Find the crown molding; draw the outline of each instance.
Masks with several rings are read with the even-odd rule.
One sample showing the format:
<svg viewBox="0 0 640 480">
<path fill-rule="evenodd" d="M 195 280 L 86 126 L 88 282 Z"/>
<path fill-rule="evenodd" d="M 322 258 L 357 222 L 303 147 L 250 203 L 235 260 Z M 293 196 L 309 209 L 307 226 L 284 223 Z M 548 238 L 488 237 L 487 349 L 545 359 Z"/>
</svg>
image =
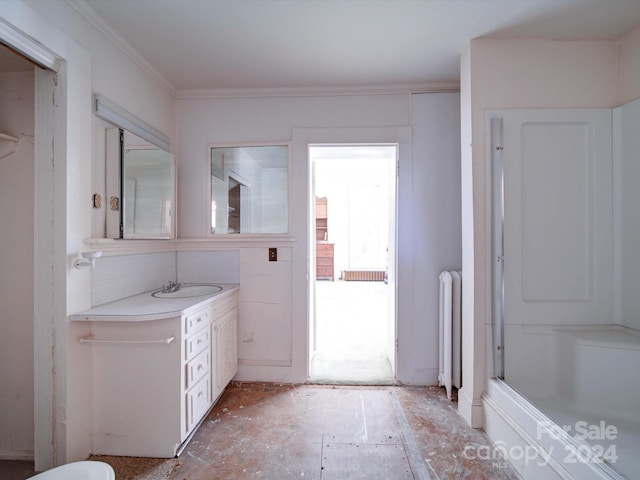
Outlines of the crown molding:
<svg viewBox="0 0 640 480">
<path fill-rule="evenodd" d="M 94 27 L 122 52 L 146 73 L 161 85 L 169 94 L 175 98 L 177 94 L 176 88 L 136 50 L 107 24 L 84 0 L 64 0 L 67 4 Z"/>
<path fill-rule="evenodd" d="M 126 56 L 163 87 L 173 97 L 179 99 L 216 99 L 235 98 L 290 97 L 336 96 L 359 95 L 392 95 L 403 94 L 460 92 L 459 82 L 433 82 L 410 84 L 382 85 L 365 85 L 334 87 L 320 87 L 246 88 L 236 88 L 189 89 L 178 90 L 150 63 L 122 37 L 109 26 L 84 0 L 64 0 L 68 5 L 103 35 Z"/>
<path fill-rule="evenodd" d="M 369 95 L 388 95 L 422 93 L 436 93 L 459 92 L 460 87 L 458 82 L 438 82 L 434 83 L 385 85 L 340 87 L 309 87 L 275 88 L 207 89 L 177 90 L 176 99 L 214 99 L 237 98 L 266 97 L 299 97 L 322 96 Z"/>
</svg>

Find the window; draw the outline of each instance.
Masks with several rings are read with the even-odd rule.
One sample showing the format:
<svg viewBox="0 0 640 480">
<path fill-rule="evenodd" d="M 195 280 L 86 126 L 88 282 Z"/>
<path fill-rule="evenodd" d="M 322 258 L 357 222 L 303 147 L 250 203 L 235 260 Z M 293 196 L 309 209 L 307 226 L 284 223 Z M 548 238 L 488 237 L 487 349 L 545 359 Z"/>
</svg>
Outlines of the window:
<svg viewBox="0 0 640 480">
<path fill-rule="evenodd" d="M 288 169 L 289 149 L 288 145 L 278 145 L 244 146 L 214 146 L 210 148 L 211 210 L 210 234 L 281 234 L 288 233 Z"/>
</svg>

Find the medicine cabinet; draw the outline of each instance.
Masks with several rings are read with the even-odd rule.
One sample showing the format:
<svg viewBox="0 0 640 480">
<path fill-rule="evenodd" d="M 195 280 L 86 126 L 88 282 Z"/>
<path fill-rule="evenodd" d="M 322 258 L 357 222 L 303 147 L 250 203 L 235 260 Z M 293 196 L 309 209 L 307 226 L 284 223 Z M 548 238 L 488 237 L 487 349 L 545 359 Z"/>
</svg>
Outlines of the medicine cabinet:
<svg viewBox="0 0 640 480">
<path fill-rule="evenodd" d="M 175 156 L 122 128 L 113 128 L 106 131 L 107 196 L 107 237 L 119 239 L 175 239 L 176 225 L 176 172 Z"/>
</svg>

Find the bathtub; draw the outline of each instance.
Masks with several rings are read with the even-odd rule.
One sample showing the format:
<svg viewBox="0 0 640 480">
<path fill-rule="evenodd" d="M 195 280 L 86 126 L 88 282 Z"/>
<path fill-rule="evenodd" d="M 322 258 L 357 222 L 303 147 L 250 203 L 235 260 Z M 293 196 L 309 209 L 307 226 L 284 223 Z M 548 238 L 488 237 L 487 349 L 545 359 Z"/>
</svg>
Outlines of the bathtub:
<svg viewBox="0 0 640 480">
<path fill-rule="evenodd" d="M 529 351 L 536 351 L 538 359 L 512 360 L 517 370 L 511 370 L 513 381 L 490 380 L 484 403 L 488 435 L 495 439 L 511 435 L 511 443 L 516 437 L 533 449 L 540 448 L 541 455 L 549 454 L 549 458 L 542 458 L 532 463 L 545 464 L 560 478 L 619 478 L 640 478 L 640 460 L 636 458 L 640 447 L 640 332 L 617 325 L 522 327 L 518 345 L 529 345 Z M 525 476 L 532 467 L 525 462 L 515 466 Z M 519 355 L 517 349 L 512 349 L 511 356 Z M 522 355 L 528 355 L 524 347 Z"/>
<path fill-rule="evenodd" d="M 616 325 L 591 328 L 556 329 L 559 366 L 555 378 L 559 398 L 572 403 L 573 409 L 583 414 L 609 418 L 621 424 L 640 420 L 640 332 Z"/>
</svg>

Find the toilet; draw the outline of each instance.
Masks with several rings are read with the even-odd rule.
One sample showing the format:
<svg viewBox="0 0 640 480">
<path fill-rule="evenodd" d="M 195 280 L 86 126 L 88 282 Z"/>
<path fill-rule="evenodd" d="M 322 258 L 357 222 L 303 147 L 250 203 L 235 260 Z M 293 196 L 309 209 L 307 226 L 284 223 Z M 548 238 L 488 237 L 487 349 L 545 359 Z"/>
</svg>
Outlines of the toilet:
<svg viewBox="0 0 640 480">
<path fill-rule="evenodd" d="M 79 461 L 59 466 L 31 477 L 30 480 L 115 480 L 115 473 L 112 467 L 106 463 L 97 461 Z"/>
</svg>

